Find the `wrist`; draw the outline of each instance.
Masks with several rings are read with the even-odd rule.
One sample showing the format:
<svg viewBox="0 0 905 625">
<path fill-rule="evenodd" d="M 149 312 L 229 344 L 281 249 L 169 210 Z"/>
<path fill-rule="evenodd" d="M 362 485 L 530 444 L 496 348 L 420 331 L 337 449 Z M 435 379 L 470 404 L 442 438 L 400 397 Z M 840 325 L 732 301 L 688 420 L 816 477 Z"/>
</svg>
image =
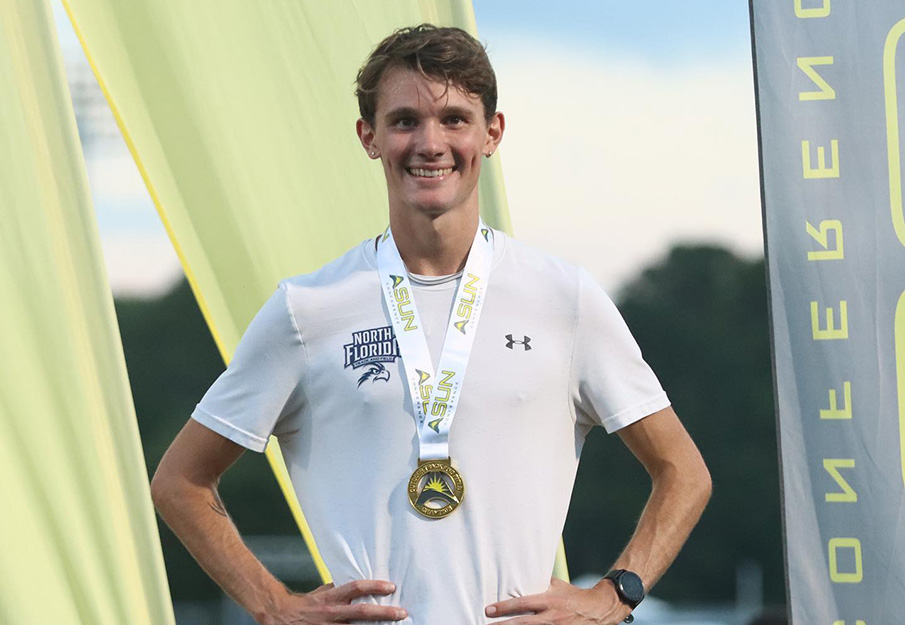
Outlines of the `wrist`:
<svg viewBox="0 0 905 625">
<path fill-rule="evenodd" d="M 622 601 L 618 594 L 615 584 L 609 579 L 603 578 L 594 587 L 590 589 L 597 597 L 599 604 L 604 610 L 603 615 L 609 619 L 616 619 L 612 622 L 621 622 L 631 614 L 632 608 Z"/>
<path fill-rule="evenodd" d="M 254 617 L 255 621 L 261 625 L 278 625 L 286 621 L 282 617 L 287 611 L 292 601 L 300 595 L 292 591 L 279 581 L 275 580 L 274 584 L 270 585 L 261 593 L 253 609 L 249 609 L 250 614 Z"/>
<path fill-rule="evenodd" d="M 633 610 L 638 606 L 645 597 L 645 591 L 643 583 L 639 575 L 632 571 L 624 569 L 613 569 L 604 576 L 604 580 L 610 582 L 620 602 L 628 608 L 629 616 L 625 618 L 625 622 L 631 623 L 633 619 L 630 615 Z"/>
</svg>

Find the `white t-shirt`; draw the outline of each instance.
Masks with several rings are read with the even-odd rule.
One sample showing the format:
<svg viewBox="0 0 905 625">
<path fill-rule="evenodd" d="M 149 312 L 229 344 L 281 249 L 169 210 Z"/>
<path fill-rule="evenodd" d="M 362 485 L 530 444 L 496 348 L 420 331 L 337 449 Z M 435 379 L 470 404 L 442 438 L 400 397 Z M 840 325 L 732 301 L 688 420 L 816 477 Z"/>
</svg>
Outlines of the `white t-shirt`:
<svg viewBox="0 0 905 625">
<path fill-rule="evenodd" d="M 495 601 L 544 591 L 548 587 L 584 438 L 594 424 L 612 432 L 669 405 L 669 401 L 611 300 L 586 272 L 495 231 L 494 266 L 450 437 L 450 454 L 465 483 L 464 503 L 448 517 L 433 521 L 418 515 L 407 498 L 406 487 L 418 460 L 418 441 L 412 407 L 376 268 L 375 239 L 368 240 L 316 272 L 283 280 L 249 325 L 227 370 L 215 381 L 191 415 L 195 420 L 250 450 L 263 451 L 271 433 L 279 439 L 293 484 L 316 542 L 337 586 L 356 579 L 385 579 L 397 584 L 393 596 L 367 600 L 407 608 L 411 625 L 477 625 L 500 619 L 486 619 L 482 609 Z M 435 368 L 439 359 L 458 278 L 412 285 Z"/>
</svg>

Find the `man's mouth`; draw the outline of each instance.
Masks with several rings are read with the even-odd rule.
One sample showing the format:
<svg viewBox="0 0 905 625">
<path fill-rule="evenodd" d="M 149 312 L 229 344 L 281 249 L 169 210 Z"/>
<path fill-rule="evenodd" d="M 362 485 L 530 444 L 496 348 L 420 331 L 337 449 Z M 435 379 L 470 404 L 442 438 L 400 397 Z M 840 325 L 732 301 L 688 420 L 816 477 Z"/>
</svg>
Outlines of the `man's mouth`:
<svg viewBox="0 0 905 625">
<path fill-rule="evenodd" d="M 408 168 L 405 169 L 409 174 L 416 177 L 429 178 L 438 177 L 450 174 L 455 170 L 455 167 L 448 167 L 450 168 L 438 169 Z"/>
</svg>

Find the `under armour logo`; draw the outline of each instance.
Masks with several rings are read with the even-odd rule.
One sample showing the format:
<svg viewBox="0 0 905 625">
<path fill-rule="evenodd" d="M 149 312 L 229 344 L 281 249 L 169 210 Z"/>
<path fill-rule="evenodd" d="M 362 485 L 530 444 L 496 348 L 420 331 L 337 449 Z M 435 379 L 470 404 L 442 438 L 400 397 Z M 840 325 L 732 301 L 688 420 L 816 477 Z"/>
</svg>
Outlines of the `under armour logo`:
<svg viewBox="0 0 905 625">
<path fill-rule="evenodd" d="M 523 346 L 525 351 L 531 350 L 532 349 L 530 345 L 531 338 L 527 336 L 524 336 L 523 340 L 517 340 L 512 338 L 514 337 L 510 334 L 506 334 L 507 343 L 506 347 L 510 349 L 514 349 L 512 345 L 518 344 Z"/>
</svg>

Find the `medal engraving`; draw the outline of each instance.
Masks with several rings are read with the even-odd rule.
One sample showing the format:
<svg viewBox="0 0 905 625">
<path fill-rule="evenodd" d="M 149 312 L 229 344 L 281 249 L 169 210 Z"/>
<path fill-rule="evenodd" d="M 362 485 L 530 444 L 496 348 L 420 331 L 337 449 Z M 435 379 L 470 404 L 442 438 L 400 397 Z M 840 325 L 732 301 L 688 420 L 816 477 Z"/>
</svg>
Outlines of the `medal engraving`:
<svg viewBox="0 0 905 625">
<path fill-rule="evenodd" d="M 449 460 L 435 460 L 420 463 L 418 468 L 414 471 L 410 479 L 407 491 L 410 502 L 417 512 L 423 516 L 433 519 L 443 518 L 453 512 L 461 503 L 464 497 L 464 482 L 461 476 L 451 465 Z"/>
</svg>

